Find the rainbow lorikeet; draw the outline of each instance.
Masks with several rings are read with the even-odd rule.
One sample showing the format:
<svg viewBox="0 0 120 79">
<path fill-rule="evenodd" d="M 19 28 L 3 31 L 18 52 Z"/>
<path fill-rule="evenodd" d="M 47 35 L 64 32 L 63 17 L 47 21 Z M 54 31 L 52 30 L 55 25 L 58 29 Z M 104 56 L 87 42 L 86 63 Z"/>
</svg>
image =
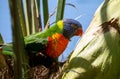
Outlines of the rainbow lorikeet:
<svg viewBox="0 0 120 79">
<path fill-rule="evenodd" d="M 77 36 L 81 36 L 83 32 L 81 24 L 77 21 L 72 19 L 67 19 L 65 20 L 61 20 L 56 23 L 48 29 L 42 32 L 36 33 L 29 36 L 26 36 L 24 40 L 25 42 L 25 49 L 27 50 L 30 60 L 30 65 L 35 66 L 42 63 L 43 65 L 47 66 L 51 65 L 52 62 L 61 55 L 66 48 L 71 38 L 72 37 L 76 35 Z"/>
</svg>

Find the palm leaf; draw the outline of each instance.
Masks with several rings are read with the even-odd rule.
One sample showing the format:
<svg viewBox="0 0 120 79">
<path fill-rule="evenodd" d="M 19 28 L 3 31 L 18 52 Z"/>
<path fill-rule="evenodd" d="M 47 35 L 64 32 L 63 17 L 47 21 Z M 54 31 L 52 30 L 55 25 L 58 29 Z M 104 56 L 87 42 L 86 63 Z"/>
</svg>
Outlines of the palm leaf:
<svg viewBox="0 0 120 79">
<path fill-rule="evenodd" d="M 63 79 L 68 79 L 66 78 L 75 79 L 119 79 L 120 77 L 120 61 L 117 60 L 120 60 L 120 42 L 119 44 L 120 38 L 120 9 L 119 11 L 120 5 L 120 0 L 105 0 L 100 6 L 97 10 L 92 21 L 87 30 L 83 36 L 81 40 L 78 44 L 76 48 L 73 53 L 69 59 L 70 60 L 66 63 L 68 64 L 65 69 L 65 72 L 62 78 Z"/>
<path fill-rule="evenodd" d="M 56 17 L 56 22 L 63 19 L 64 13 L 64 9 L 66 0 L 58 0 L 57 12 Z"/>
</svg>

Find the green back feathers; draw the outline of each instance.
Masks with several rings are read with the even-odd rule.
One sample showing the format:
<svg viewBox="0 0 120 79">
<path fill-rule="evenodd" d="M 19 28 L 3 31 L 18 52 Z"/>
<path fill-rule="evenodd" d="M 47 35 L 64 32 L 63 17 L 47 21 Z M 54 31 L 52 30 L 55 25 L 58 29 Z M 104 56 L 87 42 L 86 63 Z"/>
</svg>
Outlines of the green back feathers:
<svg viewBox="0 0 120 79">
<path fill-rule="evenodd" d="M 61 20 L 59 21 L 52 26 L 48 29 L 42 32 L 36 33 L 26 37 L 25 37 L 24 41 L 25 39 L 25 44 L 34 43 L 32 42 L 41 43 L 46 43 L 47 41 L 47 37 L 50 36 L 51 36 L 56 33 L 62 33 L 63 31 L 63 21 Z"/>
</svg>

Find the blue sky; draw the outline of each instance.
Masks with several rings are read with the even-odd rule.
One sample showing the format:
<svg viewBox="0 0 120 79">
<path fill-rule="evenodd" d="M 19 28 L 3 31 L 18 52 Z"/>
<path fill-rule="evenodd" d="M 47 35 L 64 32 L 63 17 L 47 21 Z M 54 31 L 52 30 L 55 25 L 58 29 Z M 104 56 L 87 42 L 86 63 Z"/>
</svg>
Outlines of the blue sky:
<svg viewBox="0 0 120 79">
<path fill-rule="evenodd" d="M 66 5 L 65 10 L 64 18 L 70 18 L 74 19 L 79 16 L 83 16 L 77 20 L 82 24 L 84 32 L 86 30 L 90 23 L 96 10 L 98 7 L 104 0 L 66 0 L 66 3 L 71 3 L 75 5 L 77 7 L 75 8 L 74 8 L 70 6 Z M 8 43 L 12 41 L 11 23 L 10 16 L 8 1 L 9 0 L 0 0 L 0 32 L 2 35 L 5 42 L 6 43 Z M 67 48 L 64 52 L 62 56 L 61 54 L 60 60 L 65 60 L 66 58 L 69 54 L 75 47 L 78 40 L 80 40 L 80 38 L 78 37 L 74 37 L 70 40 L 72 40 L 69 44 Z M 57 5 L 57 0 L 48 0 L 49 2 L 49 12 L 53 12 L 52 11 Z M 51 17 L 51 22 L 55 21 L 55 16 Z"/>
</svg>

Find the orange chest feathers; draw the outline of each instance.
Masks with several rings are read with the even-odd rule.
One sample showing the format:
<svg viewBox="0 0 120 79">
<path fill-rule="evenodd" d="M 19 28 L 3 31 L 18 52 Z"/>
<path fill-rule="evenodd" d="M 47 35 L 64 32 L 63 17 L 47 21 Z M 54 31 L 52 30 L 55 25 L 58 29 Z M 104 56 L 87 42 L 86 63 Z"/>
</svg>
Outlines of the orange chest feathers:
<svg viewBox="0 0 120 79">
<path fill-rule="evenodd" d="M 55 33 L 57 34 L 52 35 L 52 37 L 48 37 L 48 41 L 46 51 L 47 55 L 48 55 L 53 58 L 56 58 L 63 53 L 63 52 L 66 48 L 68 44 L 69 40 L 67 39 L 61 34 Z"/>
</svg>

